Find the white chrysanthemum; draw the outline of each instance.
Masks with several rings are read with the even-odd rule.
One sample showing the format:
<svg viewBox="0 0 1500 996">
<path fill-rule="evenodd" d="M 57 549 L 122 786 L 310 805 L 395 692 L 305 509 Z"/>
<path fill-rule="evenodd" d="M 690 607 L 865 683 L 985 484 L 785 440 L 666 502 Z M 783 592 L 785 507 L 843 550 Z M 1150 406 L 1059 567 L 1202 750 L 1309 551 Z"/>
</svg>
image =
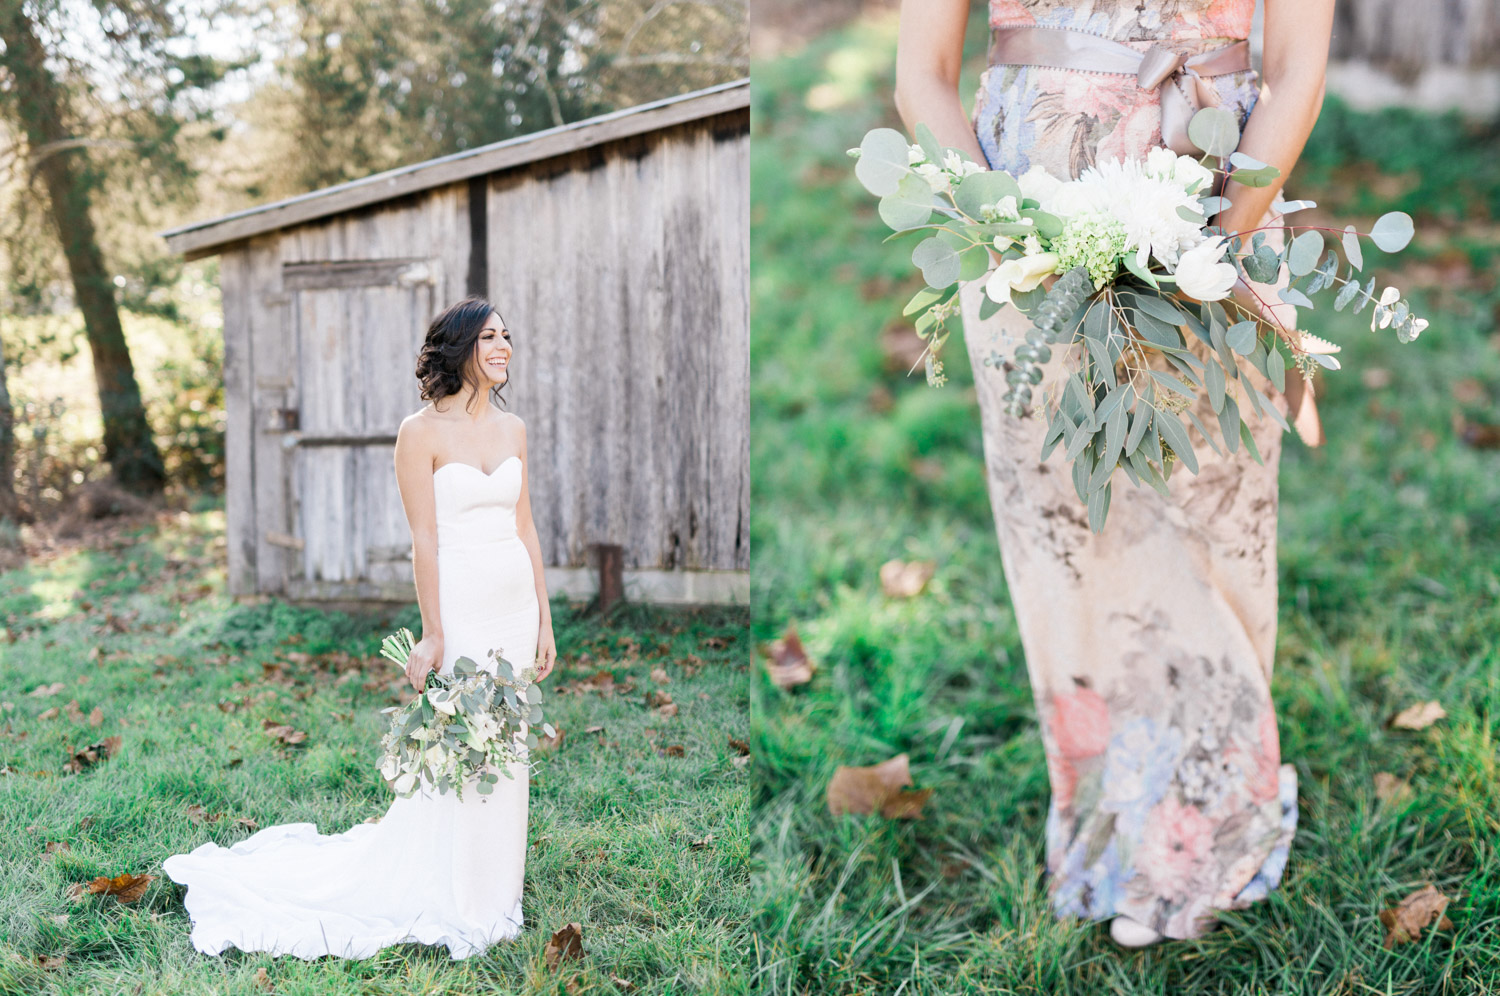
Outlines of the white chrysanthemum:
<svg viewBox="0 0 1500 996">
<path fill-rule="evenodd" d="M 1064 218 L 1096 212 L 1115 218 L 1124 227 L 1126 251 L 1135 251 L 1137 264 L 1145 268 L 1151 256 L 1170 267 L 1176 265 L 1181 253 L 1202 243 L 1205 237 L 1200 224 L 1180 216 L 1177 209 L 1183 207 L 1195 213 L 1199 210 L 1196 197 L 1186 193 L 1181 183 L 1152 175 L 1141 160 L 1114 160 L 1086 169 L 1077 180 L 1062 185 L 1043 208 Z"/>
</svg>

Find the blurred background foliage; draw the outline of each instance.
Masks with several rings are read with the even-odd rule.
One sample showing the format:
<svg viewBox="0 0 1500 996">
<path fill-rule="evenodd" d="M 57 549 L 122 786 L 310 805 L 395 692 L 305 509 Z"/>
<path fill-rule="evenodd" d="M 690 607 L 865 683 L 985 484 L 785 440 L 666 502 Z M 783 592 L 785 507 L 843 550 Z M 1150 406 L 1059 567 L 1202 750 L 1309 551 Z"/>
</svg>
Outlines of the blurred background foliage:
<svg viewBox="0 0 1500 996">
<path fill-rule="evenodd" d="M 0 516 L 41 525 L 83 505 L 100 515 L 162 500 L 178 503 L 223 487 L 222 334 L 215 259 L 188 264 L 169 253 L 157 234 L 168 227 L 745 76 L 748 70 L 748 11 L 737 0 L 18 0 L 0 15 Z M 115 395 L 116 459 L 111 464 L 106 388 L 95 385 L 96 362 L 136 383 L 138 399 Z M 68 223 L 58 207 L 69 190 L 82 196 L 88 226 Z M 59 112 L 39 131 L 36 94 L 49 95 Z M 95 251 L 90 275 L 87 247 L 64 248 L 86 226 Z M 108 288 L 91 310 L 80 290 L 92 282 Z M 146 473 L 121 474 L 126 459 L 137 460 Z M 30 36 L 45 61 L 26 59 Z M 142 418 L 131 436 L 129 411 Z"/>
</svg>

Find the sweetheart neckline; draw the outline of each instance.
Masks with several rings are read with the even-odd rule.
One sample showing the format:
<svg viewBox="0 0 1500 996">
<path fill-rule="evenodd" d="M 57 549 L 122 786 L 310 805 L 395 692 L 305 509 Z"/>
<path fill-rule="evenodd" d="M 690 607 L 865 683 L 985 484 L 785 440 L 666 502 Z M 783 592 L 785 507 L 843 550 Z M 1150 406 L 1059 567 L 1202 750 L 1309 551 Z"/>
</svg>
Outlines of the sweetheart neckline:
<svg viewBox="0 0 1500 996">
<path fill-rule="evenodd" d="M 480 468 L 461 461 L 451 461 L 440 466 L 433 471 L 434 475 L 439 471 L 452 466 L 459 466 L 466 467 L 487 478 L 492 477 L 512 460 L 520 462 L 521 458 L 517 455 L 513 455 L 506 458 L 491 471 L 487 473 Z"/>
</svg>

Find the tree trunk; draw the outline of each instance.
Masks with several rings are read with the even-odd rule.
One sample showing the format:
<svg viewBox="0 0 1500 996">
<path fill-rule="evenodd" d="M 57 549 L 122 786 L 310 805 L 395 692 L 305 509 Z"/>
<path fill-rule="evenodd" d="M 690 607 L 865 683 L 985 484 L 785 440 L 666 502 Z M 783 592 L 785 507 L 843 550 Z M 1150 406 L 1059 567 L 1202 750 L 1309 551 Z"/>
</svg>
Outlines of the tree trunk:
<svg viewBox="0 0 1500 996">
<path fill-rule="evenodd" d="M 102 415 L 104 453 L 120 486 L 140 494 L 160 493 L 166 480 L 163 462 L 152 437 L 115 302 L 113 289 L 91 218 L 88 179 L 81 165 L 82 149 L 60 151 L 54 144 L 70 138 L 62 114 L 67 95 L 45 64 L 46 53 L 20 2 L 0 4 L 0 39 L 5 43 L 3 62 L 16 83 L 13 99 L 20 128 L 26 135 L 33 162 L 47 188 L 52 219 L 66 259 L 91 350 Z"/>
<path fill-rule="evenodd" d="M 14 415 L 8 389 L 8 373 L 3 348 L 3 341 L 0 341 L 0 519 L 9 519 L 13 521 L 19 519 L 19 503 L 15 494 L 14 481 L 15 455 Z"/>
</svg>

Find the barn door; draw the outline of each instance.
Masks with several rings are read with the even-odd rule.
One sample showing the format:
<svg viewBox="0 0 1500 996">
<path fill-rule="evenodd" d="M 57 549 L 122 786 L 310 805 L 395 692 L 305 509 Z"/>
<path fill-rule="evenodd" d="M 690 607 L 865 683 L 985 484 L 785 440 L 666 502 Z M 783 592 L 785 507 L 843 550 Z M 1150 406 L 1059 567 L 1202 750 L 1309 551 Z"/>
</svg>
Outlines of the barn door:
<svg viewBox="0 0 1500 996">
<path fill-rule="evenodd" d="M 283 277 L 295 326 L 296 430 L 291 511 L 301 549 L 301 577 L 294 569 L 288 586 L 291 597 L 332 599 L 411 598 L 410 538 L 393 472 L 393 448 L 400 421 L 422 405 L 414 372 L 417 350 L 435 309 L 438 278 L 435 260 L 397 260 L 285 263 Z"/>
</svg>

